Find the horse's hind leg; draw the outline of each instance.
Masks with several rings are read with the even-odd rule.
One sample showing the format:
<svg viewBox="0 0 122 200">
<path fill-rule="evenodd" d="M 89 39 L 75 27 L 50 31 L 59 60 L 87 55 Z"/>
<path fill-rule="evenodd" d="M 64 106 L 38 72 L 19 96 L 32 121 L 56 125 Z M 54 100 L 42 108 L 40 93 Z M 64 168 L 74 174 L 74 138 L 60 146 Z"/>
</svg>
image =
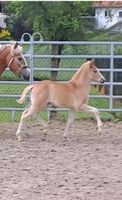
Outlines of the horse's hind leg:
<svg viewBox="0 0 122 200">
<path fill-rule="evenodd" d="M 36 113 L 35 118 L 36 116 L 36 118 L 40 124 L 41 126 L 42 124 L 43 128 L 46 128 L 47 127 L 47 123 L 40 117 L 39 113 Z"/>
<path fill-rule="evenodd" d="M 31 116 L 36 112 L 34 108 L 33 107 L 29 107 L 31 108 L 26 109 L 22 114 L 20 122 L 17 130 L 16 135 L 19 141 L 23 140 L 22 139 L 21 131 L 25 120 L 27 118 L 30 116 Z"/>
<path fill-rule="evenodd" d="M 40 117 L 39 113 L 36 113 L 35 118 L 36 116 L 36 118 L 40 124 L 41 125 L 43 126 L 44 130 L 44 135 L 46 138 L 47 132 L 47 126 L 48 124 Z"/>
<path fill-rule="evenodd" d="M 68 132 L 69 127 L 74 120 L 75 116 L 75 112 L 71 110 L 70 109 L 67 122 L 63 136 L 65 137 L 63 138 L 67 138 Z"/>
</svg>

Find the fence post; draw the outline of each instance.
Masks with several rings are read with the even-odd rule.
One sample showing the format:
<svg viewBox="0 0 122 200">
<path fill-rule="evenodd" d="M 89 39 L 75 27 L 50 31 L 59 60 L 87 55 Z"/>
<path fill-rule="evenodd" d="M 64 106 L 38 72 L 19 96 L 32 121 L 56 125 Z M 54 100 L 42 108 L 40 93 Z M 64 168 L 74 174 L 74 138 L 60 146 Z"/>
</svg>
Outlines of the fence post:
<svg viewBox="0 0 122 200">
<path fill-rule="evenodd" d="M 110 56 L 111 54 L 110 61 L 110 70 L 111 68 L 110 73 L 110 102 L 109 107 L 112 111 L 113 107 L 113 74 L 114 60 L 114 52 L 113 43 L 111 43 L 110 46 Z"/>
</svg>

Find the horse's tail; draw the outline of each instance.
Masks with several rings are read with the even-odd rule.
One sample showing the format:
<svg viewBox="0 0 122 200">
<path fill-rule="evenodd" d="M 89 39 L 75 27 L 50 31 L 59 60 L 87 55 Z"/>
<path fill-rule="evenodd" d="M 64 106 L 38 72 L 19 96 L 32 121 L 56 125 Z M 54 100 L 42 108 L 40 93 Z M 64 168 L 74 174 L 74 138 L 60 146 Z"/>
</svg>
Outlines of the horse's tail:
<svg viewBox="0 0 122 200">
<path fill-rule="evenodd" d="M 16 101 L 20 104 L 24 103 L 27 93 L 32 89 L 33 89 L 34 85 L 30 85 L 26 87 L 23 91 L 21 95 L 20 99 L 19 99 Z"/>
</svg>

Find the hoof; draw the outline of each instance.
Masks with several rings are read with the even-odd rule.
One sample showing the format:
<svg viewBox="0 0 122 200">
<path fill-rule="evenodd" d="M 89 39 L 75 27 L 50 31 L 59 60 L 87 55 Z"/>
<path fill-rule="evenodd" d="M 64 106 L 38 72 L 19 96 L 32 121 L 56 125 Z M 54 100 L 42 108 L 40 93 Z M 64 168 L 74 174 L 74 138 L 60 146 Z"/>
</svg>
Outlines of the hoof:
<svg viewBox="0 0 122 200">
<path fill-rule="evenodd" d="M 98 127 L 98 133 L 101 134 L 103 133 L 103 131 L 102 127 Z"/>
<path fill-rule="evenodd" d="M 45 129 L 47 128 L 43 129 L 43 133 L 46 137 L 47 133 L 47 129 Z"/>
<path fill-rule="evenodd" d="M 17 136 L 17 140 L 20 142 L 23 141 L 23 138 L 19 136 Z"/>
</svg>

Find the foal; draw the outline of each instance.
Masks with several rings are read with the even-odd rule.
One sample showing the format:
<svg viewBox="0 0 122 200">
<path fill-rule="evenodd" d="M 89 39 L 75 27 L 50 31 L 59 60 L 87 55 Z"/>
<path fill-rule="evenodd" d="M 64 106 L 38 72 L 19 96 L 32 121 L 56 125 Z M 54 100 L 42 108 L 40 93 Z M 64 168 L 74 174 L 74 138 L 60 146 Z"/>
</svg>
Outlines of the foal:
<svg viewBox="0 0 122 200">
<path fill-rule="evenodd" d="M 74 75 L 71 80 L 65 83 L 60 83 L 47 80 L 42 81 L 31 85 L 26 87 L 22 93 L 21 97 L 18 101 L 18 103 L 22 104 L 23 103 L 28 92 L 31 90 L 31 106 L 23 112 L 21 118 L 20 123 L 17 130 L 16 135 L 19 141 L 22 140 L 21 130 L 23 126 L 23 122 L 26 121 L 24 120 L 35 113 L 38 114 L 41 110 L 45 110 L 48 106 L 50 104 L 55 106 L 58 107 L 68 108 L 69 110 L 69 114 L 66 127 L 65 126 L 64 137 L 67 137 L 68 129 L 70 125 L 73 121 L 75 117 L 75 112 L 81 111 L 90 112 L 94 114 L 97 121 L 98 130 L 101 134 L 102 130 L 102 123 L 97 109 L 88 105 L 87 106 L 89 92 L 91 81 L 96 81 L 100 83 L 104 83 L 105 79 L 104 78 L 95 65 L 94 60 L 92 60 L 84 63 Z M 46 127 L 46 123 L 40 118 L 38 117 L 39 122 L 44 126 L 42 127 Z"/>
</svg>

